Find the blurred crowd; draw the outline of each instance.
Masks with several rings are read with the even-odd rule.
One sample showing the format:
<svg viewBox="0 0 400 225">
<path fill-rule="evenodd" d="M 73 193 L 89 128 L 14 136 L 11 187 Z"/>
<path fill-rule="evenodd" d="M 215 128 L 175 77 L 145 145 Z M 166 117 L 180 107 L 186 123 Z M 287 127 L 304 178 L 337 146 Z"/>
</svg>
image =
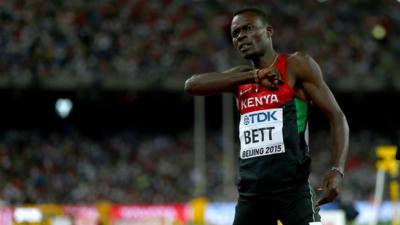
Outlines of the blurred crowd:
<svg viewBox="0 0 400 225">
<path fill-rule="evenodd" d="M 222 70 L 239 63 L 244 63 L 232 48 L 230 37 L 230 21 L 233 11 L 241 6 L 250 4 L 264 9 L 269 15 L 271 24 L 275 27 L 274 41 L 276 49 L 281 52 L 288 53 L 299 50 L 306 52 L 315 58 L 321 65 L 328 82 L 344 87 L 357 88 L 357 85 L 382 83 L 387 86 L 391 85 L 396 73 L 396 61 L 400 53 L 400 43 L 396 40 L 399 35 L 400 5 L 396 0 L 372 1 L 342 1 L 320 0 L 293 1 L 189 0 L 171 0 L 149 1 L 145 0 L 57 1 L 38 0 L 34 1 L 18 0 L 14 1 L 1 1 L 0 7 L 0 78 L 17 82 L 23 80 L 38 82 L 53 78 L 65 77 L 84 82 L 100 82 L 108 78 L 119 80 L 130 79 L 154 82 L 163 82 L 170 78 L 187 78 L 189 74 L 212 70 Z"/>
<path fill-rule="evenodd" d="M 32 130 L 26 131 L 9 131 L 1 134 L 0 143 L 0 195 L 7 203 L 33 203 L 50 202 L 73 203 L 81 202 L 92 203 L 101 200 L 109 200 L 122 203 L 143 202 L 179 202 L 186 201 L 191 192 L 190 173 L 192 166 L 190 145 L 185 138 L 178 138 L 166 135 L 158 136 L 140 136 L 131 131 L 112 133 L 105 133 L 95 137 L 89 137 L 77 132 L 70 132 L 66 135 L 57 133 Z"/>
<path fill-rule="evenodd" d="M 356 90 L 360 87 L 389 88 L 398 81 L 396 62 L 400 54 L 400 44 L 398 40 L 400 28 L 400 2 L 393 0 L 374 1 L 362 0 L 339 1 L 327 0 L 283 1 L 203 0 L 103 0 L 96 1 L 63 0 L 16 0 L 12 1 L 0 1 L 0 86 L 21 82 L 36 84 L 55 79 L 64 79 L 89 84 L 97 84 L 110 80 L 125 82 L 127 80 L 160 83 L 173 79 L 185 80 L 190 74 L 214 70 L 223 70 L 238 64 L 246 63 L 232 47 L 230 36 L 230 22 L 233 11 L 249 3 L 266 11 L 274 28 L 274 45 L 279 52 L 288 53 L 300 50 L 310 54 L 321 66 L 327 81 L 331 86 Z M 133 130 L 105 131 L 90 134 L 76 130 L 50 131 L 43 129 L 19 130 L 7 129 L 0 132 L 0 200 L 10 204 L 56 202 L 61 203 L 94 202 L 105 200 L 122 203 L 148 203 L 185 202 L 194 197 L 194 189 L 200 178 L 193 168 L 194 160 L 192 132 L 146 134 Z M 375 186 L 375 147 L 380 144 L 390 144 L 391 140 L 376 132 L 368 130 L 352 133 L 343 198 L 350 200 L 370 199 Z M 207 136 L 206 195 L 213 200 L 234 200 L 236 192 L 231 195 L 223 195 L 223 160 L 221 131 L 211 131 Z M 313 161 L 311 180 L 314 187 L 320 184 L 329 164 L 330 157 L 326 132 L 317 132 L 311 136 Z"/>
<path fill-rule="evenodd" d="M 75 130 L 62 133 L 39 130 L 9 130 L 1 133 L 0 138 L 0 198 L 4 202 L 10 204 L 33 203 L 94 203 L 100 201 L 110 201 L 120 203 L 159 203 L 186 202 L 195 197 L 195 184 L 198 177 L 194 171 L 194 157 L 192 137 L 189 131 L 173 135 L 164 133 L 148 135 L 139 134 L 131 130 L 106 131 L 96 135 L 86 135 Z M 370 131 L 361 131 L 351 137 L 351 149 L 348 159 L 344 191 L 341 196 L 345 201 L 366 200 L 370 199 L 374 192 L 376 171 L 375 166 L 375 149 L 378 144 L 390 144 L 391 140 Z M 211 131 L 207 137 L 206 150 L 206 173 L 207 179 L 206 196 L 214 201 L 219 200 L 236 201 L 235 183 L 228 184 L 234 192 L 228 194 L 224 193 L 223 180 L 223 162 L 222 139 L 221 133 L 217 131 Z M 330 158 L 329 146 L 326 132 L 322 131 L 311 135 L 311 153 L 313 158 L 311 180 L 313 187 L 317 188 L 322 182 L 323 175 L 327 172 Z"/>
</svg>

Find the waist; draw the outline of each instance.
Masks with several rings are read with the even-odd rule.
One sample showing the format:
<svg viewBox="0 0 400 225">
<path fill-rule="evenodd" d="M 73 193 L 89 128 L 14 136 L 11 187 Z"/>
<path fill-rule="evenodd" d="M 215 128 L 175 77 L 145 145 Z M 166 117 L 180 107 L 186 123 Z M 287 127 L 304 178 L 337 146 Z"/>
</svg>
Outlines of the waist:
<svg viewBox="0 0 400 225">
<path fill-rule="evenodd" d="M 240 180 L 238 184 L 239 195 L 241 198 L 264 197 L 268 198 L 278 196 L 301 196 L 306 195 L 310 193 L 310 185 L 308 181 L 308 173 L 302 176 L 296 177 L 292 179 L 286 179 L 283 181 L 274 181 L 266 179 L 251 180 L 248 179 Z"/>
</svg>

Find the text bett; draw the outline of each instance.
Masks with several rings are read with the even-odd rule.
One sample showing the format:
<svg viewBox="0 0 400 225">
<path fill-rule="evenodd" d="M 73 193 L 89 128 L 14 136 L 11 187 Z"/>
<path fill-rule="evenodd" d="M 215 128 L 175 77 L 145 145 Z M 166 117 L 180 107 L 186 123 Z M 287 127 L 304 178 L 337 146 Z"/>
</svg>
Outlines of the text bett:
<svg viewBox="0 0 400 225">
<path fill-rule="evenodd" d="M 264 142 L 266 139 L 267 137 L 267 140 L 272 140 L 272 132 L 275 127 L 263 127 L 265 128 L 261 128 L 244 131 L 245 144 L 253 143 Z"/>
</svg>

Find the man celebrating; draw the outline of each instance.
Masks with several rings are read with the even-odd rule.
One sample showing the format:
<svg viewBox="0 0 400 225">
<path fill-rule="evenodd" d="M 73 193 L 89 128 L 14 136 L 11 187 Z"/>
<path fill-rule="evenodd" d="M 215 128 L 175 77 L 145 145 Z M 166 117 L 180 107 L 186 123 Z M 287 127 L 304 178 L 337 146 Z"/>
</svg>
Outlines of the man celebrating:
<svg viewBox="0 0 400 225">
<path fill-rule="evenodd" d="M 320 67 L 311 57 L 306 54 L 298 52 L 287 55 L 278 53 L 274 50 L 272 40 L 273 28 L 267 21 L 266 15 L 258 9 L 252 8 L 246 8 L 235 12 L 231 25 L 231 35 L 233 44 L 243 57 L 251 61 L 253 68 L 242 66 L 235 67 L 223 72 L 214 72 L 194 75 L 185 82 L 185 92 L 194 95 L 207 95 L 225 92 L 230 92 L 235 94 L 238 110 L 241 116 L 239 126 L 240 151 L 238 192 L 239 198 L 236 208 L 234 225 L 276 225 L 276 221 L 280 220 L 285 225 L 298 225 L 319 224 L 320 218 L 318 211 L 319 205 L 333 201 L 339 193 L 348 149 L 349 130 L 346 118 L 323 78 Z M 310 105 L 315 105 L 327 118 L 329 122 L 332 140 L 332 163 L 331 168 L 327 173 L 321 188 L 324 192 L 321 198 L 315 202 L 313 192 L 308 181 L 311 160 L 308 139 L 308 113 Z"/>
</svg>

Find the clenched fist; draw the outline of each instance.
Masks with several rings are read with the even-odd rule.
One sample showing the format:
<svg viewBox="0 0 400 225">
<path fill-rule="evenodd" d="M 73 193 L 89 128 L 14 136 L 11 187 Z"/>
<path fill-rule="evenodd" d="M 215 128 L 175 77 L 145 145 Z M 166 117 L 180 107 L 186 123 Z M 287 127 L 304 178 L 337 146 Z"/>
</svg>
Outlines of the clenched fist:
<svg viewBox="0 0 400 225">
<path fill-rule="evenodd" d="M 278 90 L 280 85 L 282 85 L 284 83 L 282 79 L 282 77 L 279 71 L 274 67 L 267 67 L 269 68 L 258 69 L 255 71 L 256 75 L 255 74 L 256 78 L 255 79 L 257 83 L 258 83 L 262 86 L 272 90 Z"/>
</svg>

